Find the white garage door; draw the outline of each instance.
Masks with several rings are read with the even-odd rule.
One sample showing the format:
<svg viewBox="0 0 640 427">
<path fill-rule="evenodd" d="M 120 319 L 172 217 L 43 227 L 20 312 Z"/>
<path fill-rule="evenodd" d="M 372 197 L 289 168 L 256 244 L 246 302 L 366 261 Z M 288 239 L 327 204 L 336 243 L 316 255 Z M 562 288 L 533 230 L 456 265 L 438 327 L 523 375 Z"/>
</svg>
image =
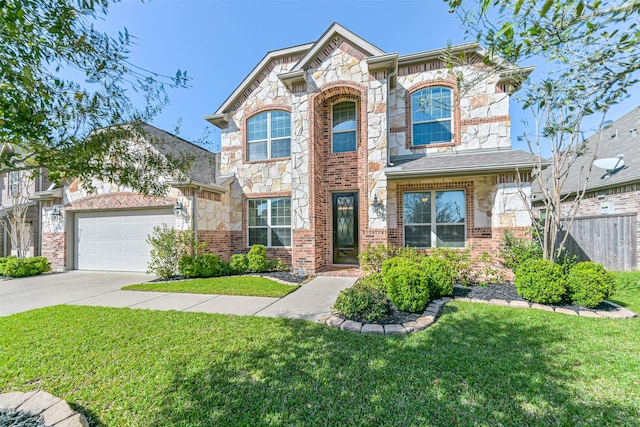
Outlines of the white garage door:
<svg viewBox="0 0 640 427">
<path fill-rule="evenodd" d="M 75 267 L 79 270 L 145 271 L 150 257 L 150 246 L 146 242 L 147 236 L 152 233 L 154 227 L 165 223 L 172 227 L 176 220 L 171 208 L 147 210 L 76 213 L 75 218 Z"/>
</svg>

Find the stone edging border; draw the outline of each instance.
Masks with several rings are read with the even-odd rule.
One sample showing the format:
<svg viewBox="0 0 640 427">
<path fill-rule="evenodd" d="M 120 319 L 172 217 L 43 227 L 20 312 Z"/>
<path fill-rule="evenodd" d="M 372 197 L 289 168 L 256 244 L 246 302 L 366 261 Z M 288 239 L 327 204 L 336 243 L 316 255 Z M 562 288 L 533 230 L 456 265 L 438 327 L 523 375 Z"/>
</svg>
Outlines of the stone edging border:
<svg viewBox="0 0 640 427">
<path fill-rule="evenodd" d="M 11 411 L 19 411 L 42 416 L 46 426 L 55 427 L 90 427 L 84 415 L 73 411 L 65 401 L 41 390 L 35 390 L 28 392 L 13 392 L 0 394 L 0 409 Z"/>
<path fill-rule="evenodd" d="M 570 315 L 598 318 L 634 318 L 637 314 L 619 305 L 605 301 L 616 309 L 607 311 L 574 310 L 562 307 L 557 307 L 524 301 L 509 301 L 498 299 L 485 300 L 465 297 L 458 297 L 452 298 L 444 297 L 431 302 L 417 320 L 398 324 L 390 324 L 384 325 L 347 320 L 334 315 L 320 319 L 321 323 L 347 331 L 369 334 L 389 335 L 398 334 L 406 334 L 425 329 L 435 323 L 442 309 L 447 302 L 452 301 L 470 302 L 512 307 L 537 309 Z"/>
</svg>

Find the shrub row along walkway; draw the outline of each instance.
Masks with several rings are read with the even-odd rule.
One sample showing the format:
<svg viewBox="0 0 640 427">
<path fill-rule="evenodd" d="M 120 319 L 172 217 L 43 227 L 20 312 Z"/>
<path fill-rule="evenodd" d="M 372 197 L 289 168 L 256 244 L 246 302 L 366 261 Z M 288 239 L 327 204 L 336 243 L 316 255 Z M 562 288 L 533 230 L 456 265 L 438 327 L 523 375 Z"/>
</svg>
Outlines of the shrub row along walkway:
<svg viewBox="0 0 640 427">
<path fill-rule="evenodd" d="M 611 310 L 575 310 L 563 307 L 557 307 L 517 300 L 509 302 L 501 299 L 486 300 L 466 297 L 457 297 L 453 298 L 445 297 L 431 302 L 417 320 L 398 324 L 379 324 L 346 320 L 340 317 L 332 315 L 319 320 L 323 323 L 347 331 L 363 333 L 387 335 L 396 334 L 405 334 L 425 329 L 435 322 L 445 304 L 452 300 L 464 302 L 470 302 L 513 307 L 539 309 L 569 315 L 600 318 L 632 318 L 638 316 L 633 312 L 612 302 L 606 302 L 615 308 Z"/>
</svg>

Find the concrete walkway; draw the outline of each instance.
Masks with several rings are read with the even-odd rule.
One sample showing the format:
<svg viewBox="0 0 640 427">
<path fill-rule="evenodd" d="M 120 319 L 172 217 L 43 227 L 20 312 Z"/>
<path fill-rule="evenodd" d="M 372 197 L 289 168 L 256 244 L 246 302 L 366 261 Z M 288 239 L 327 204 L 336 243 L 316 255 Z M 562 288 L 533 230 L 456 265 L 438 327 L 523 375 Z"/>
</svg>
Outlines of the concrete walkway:
<svg viewBox="0 0 640 427">
<path fill-rule="evenodd" d="M 182 311 L 292 318 L 316 321 L 331 314 L 331 307 L 340 291 L 354 284 L 356 278 L 334 277 L 317 277 L 294 292 L 282 298 L 253 297 L 134 291 L 121 291 L 121 286 L 148 281 L 150 277 L 143 274 L 127 273 L 71 272 L 10 281 L 0 282 L 0 317 L 36 308 L 62 304 Z"/>
</svg>

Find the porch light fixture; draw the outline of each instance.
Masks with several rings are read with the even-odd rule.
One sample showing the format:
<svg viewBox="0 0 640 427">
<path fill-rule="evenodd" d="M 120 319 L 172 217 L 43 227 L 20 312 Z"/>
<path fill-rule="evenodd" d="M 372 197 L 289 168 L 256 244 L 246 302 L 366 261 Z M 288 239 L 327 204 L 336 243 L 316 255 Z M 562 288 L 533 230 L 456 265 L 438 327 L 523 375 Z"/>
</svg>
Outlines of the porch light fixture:
<svg viewBox="0 0 640 427">
<path fill-rule="evenodd" d="M 373 210 L 376 215 L 381 219 L 384 219 L 385 215 L 385 208 L 382 202 L 378 199 L 377 195 L 374 194 L 374 198 L 372 204 Z"/>
<path fill-rule="evenodd" d="M 189 215 L 186 207 L 178 200 L 174 206 L 173 209 L 174 215 L 179 218 L 182 218 L 186 220 L 189 218 Z"/>
<path fill-rule="evenodd" d="M 50 217 L 53 219 L 59 219 L 62 217 L 62 213 L 60 208 L 61 207 L 55 206 L 51 209 L 50 213 Z"/>
</svg>

